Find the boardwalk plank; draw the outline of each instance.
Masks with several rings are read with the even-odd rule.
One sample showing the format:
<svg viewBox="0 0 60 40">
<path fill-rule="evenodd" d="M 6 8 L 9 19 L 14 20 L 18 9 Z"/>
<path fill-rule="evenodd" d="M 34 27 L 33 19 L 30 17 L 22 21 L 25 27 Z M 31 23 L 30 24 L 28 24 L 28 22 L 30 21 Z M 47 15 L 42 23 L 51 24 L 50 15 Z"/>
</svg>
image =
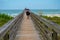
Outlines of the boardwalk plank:
<svg viewBox="0 0 60 40">
<path fill-rule="evenodd" d="M 27 17 L 24 13 L 24 17 L 20 28 L 17 33 L 15 40 L 40 40 L 39 36 L 32 22 L 31 18 L 27 19 Z"/>
</svg>

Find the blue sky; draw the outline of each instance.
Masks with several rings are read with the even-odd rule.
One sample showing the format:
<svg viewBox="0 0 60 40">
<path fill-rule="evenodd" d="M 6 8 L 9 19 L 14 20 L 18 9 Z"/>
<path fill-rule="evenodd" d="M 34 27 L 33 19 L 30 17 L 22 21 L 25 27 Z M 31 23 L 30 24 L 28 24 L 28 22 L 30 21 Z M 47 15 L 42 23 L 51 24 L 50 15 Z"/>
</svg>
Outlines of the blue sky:
<svg viewBox="0 0 60 40">
<path fill-rule="evenodd" d="M 33 9 L 60 9 L 60 0 L 0 0 L 0 9 L 22 9 L 26 8 Z"/>
</svg>

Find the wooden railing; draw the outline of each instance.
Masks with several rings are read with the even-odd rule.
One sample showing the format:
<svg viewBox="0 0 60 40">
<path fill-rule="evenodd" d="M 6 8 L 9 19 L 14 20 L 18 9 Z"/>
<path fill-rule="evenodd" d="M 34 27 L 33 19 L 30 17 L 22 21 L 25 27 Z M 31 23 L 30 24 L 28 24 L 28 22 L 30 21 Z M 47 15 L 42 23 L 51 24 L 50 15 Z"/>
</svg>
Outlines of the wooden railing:
<svg viewBox="0 0 60 40">
<path fill-rule="evenodd" d="M 41 40 L 60 40 L 60 39 L 57 38 L 60 36 L 60 25 L 57 24 L 52 22 L 52 21 L 46 19 L 33 13 L 31 15 L 31 19 L 32 19 L 35 25 L 37 30 L 38 30 L 39 34 L 40 34 Z"/>
<path fill-rule="evenodd" d="M 0 40 L 14 40 L 15 37 L 18 29 L 22 20 L 23 17 L 23 13 L 19 15 L 18 16 L 11 20 L 0 28 Z"/>
<path fill-rule="evenodd" d="M 36 31 L 37 30 L 40 35 L 41 40 L 60 40 L 58 38 L 60 35 L 60 25 L 57 24 L 52 22 L 52 21 L 46 19 L 33 13 L 31 13 L 31 15 L 30 15 L 32 20 L 33 20 L 34 25 L 35 24 Z M 17 31 L 20 26 L 21 22 L 22 22 L 23 16 L 24 13 L 23 13 L 19 15 L 18 16 L 11 20 L 0 28 L 0 40 L 14 40 L 16 36 Z"/>
</svg>

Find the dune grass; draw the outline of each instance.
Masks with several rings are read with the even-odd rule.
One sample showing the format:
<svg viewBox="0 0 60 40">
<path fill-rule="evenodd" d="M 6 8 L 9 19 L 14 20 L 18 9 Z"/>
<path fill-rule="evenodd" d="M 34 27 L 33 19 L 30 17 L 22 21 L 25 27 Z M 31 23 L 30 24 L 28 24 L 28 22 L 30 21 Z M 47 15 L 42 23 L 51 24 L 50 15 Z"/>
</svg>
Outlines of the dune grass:
<svg viewBox="0 0 60 40">
<path fill-rule="evenodd" d="M 10 16 L 6 14 L 1 14 L 0 12 L 0 27 L 13 18 L 13 17 Z"/>
<path fill-rule="evenodd" d="M 54 16 L 54 17 L 42 16 L 43 17 L 56 23 L 60 25 L 60 17 Z"/>
</svg>

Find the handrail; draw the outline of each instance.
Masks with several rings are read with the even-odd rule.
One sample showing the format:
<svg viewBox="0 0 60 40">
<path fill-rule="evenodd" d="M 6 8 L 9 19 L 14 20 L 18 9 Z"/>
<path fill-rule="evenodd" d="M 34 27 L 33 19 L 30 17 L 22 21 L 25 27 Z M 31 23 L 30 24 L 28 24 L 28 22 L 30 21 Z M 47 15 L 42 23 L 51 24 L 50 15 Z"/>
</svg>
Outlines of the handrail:
<svg viewBox="0 0 60 40">
<path fill-rule="evenodd" d="M 43 40 L 59 40 L 57 39 L 58 34 L 60 34 L 60 25 L 57 24 L 40 16 L 39 16 L 33 13 L 31 15 L 32 20 L 33 20 L 34 24 L 36 24 L 37 27 L 39 26 L 40 27 L 40 32 L 44 33 L 42 34 L 43 38 L 45 36 L 46 39 L 43 39 Z M 45 25 L 46 27 L 43 26 Z M 43 32 L 42 32 L 43 29 Z M 57 26 L 59 26 L 57 27 Z M 37 21 L 36 20 L 37 20 Z M 39 25 L 40 25 L 40 26 Z M 47 32 L 47 33 L 46 32 Z"/>
<path fill-rule="evenodd" d="M 46 30 L 40 22 L 40 20 L 33 14 L 31 14 L 31 17 L 35 25 L 36 24 L 35 26 L 40 29 L 36 29 L 38 30 L 40 35 L 42 35 L 43 40 L 52 40 L 48 38 L 48 35 L 46 35 L 46 31 L 47 32 L 51 33 L 47 30 Z M 37 21 L 36 22 L 36 20 L 37 20 Z"/>
<path fill-rule="evenodd" d="M 60 33 L 60 25 L 59 25 L 55 23 L 50 20 L 48 20 L 42 17 L 35 14 L 34 14 L 38 19 L 48 26 L 48 28 L 54 29 L 56 32 Z"/>
<path fill-rule="evenodd" d="M 12 27 L 13 29 L 14 25 L 18 25 L 16 23 L 22 20 L 23 14 L 23 13 L 19 15 L 18 16 L 11 20 L 0 28 L 0 39 L 4 37 L 8 31 L 10 31 Z"/>
<path fill-rule="evenodd" d="M 60 25 L 59 25 L 55 23 L 50 20 L 44 19 L 46 18 L 41 17 L 41 19 L 49 23 L 51 23 L 49 24 L 53 26 L 52 30 L 53 28 L 56 32 L 60 33 Z M 54 27 L 55 27 L 55 28 L 54 29 Z"/>
</svg>

